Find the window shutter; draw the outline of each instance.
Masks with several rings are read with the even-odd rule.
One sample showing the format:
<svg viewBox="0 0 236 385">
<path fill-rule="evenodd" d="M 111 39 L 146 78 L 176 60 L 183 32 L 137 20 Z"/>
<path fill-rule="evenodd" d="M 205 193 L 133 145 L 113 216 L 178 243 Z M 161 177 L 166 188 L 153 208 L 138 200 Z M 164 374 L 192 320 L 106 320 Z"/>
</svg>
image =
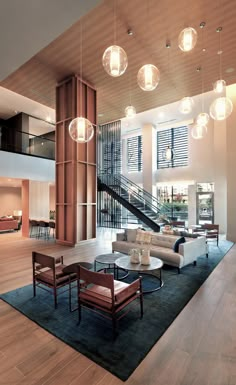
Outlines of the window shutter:
<svg viewBox="0 0 236 385">
<path fill-rule="evenodd" d="M 188 165 L 188 126 L 180 126 L 182 127 L 173 128 L 157 132 L 157 169 L 186 166 Z M 163 152 L 169 147 L 174 150 L 174 158 L 169 161 L 163 158 Z"/>
<path fill-rule="evenodd" d="M 132 137 L 127 139 L 127 160 L 128 158 L 127 164 L 128 172 L 138 172 L 142 171 L 142 136 L 140 135 L 138 136 Z"/>
</svg>

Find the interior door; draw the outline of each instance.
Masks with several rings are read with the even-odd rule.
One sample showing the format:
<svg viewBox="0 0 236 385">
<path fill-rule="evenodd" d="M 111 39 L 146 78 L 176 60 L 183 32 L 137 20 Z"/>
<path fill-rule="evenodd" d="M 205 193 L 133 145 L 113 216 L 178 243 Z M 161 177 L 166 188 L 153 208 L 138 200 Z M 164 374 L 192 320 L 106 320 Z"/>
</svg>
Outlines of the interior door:
<svg viewBox="0 0 236 385">
<path fill-rule="evenodd" d="M 214 222 L 214 193 L 212 192 L 197 192 L 197 224 L 201 225 L 202 224 L 206 223 L 213 224 Z"/>
</svg>

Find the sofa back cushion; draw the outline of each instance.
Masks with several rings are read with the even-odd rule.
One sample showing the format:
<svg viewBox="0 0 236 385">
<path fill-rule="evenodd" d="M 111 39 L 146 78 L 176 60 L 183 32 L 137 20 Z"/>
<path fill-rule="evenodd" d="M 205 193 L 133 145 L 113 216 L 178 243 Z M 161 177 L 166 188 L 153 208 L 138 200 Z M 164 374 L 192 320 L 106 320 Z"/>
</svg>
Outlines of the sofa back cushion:
<svg viewBox="0 0 236 385">
<path fill-rule="evenodd" d="M 158 234 L 153 234 L 151 239 L 151 243 L 154 245 L 162 247 L 174 249 L 173 248 L 177 238 L 176 236 L 172 236 L 156 233 Z"/>
<path fill-rule="evenodd" d="M 126 238 L 125 240 L 129 242 L 136 242 L 137 230 L 138 229 L 126 229 L 125 232 L 125 238 Z"/>
</svg>

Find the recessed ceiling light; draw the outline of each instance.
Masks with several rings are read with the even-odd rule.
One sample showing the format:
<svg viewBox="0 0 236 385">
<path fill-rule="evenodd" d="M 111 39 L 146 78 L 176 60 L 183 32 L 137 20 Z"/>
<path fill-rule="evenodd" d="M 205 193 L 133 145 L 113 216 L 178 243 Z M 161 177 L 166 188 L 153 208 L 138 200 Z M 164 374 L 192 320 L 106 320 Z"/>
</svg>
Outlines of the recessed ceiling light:
<svg viewBox="0 0 236 385">
<path fill-rule="evenodd" d="M 103 113 L 99 113 L 98 116 L 99 117 L 103 117 L 105 115 Z"/>
<path fill-rule="evenodd" d="M 9 182 L 13 180 L 12 179 L 8 179 Z"/>
<path fill-rule="evenodd" d="M 165 114 L 163 111 L 158 113 L 158 118 L 162 118 L 166 115 Z"/>
<path fill-rule="evenodd" d="M 47 116 L 46 119 L 46 121 L 51 122 L 52 120 L 50 116 Z"/>
<path fill-rule="evenodd" d="M 228 68 L 224 71 L 227 73 L 231 73 L 234 72 L 234 68 L 232 67 Z"/>
</svg>

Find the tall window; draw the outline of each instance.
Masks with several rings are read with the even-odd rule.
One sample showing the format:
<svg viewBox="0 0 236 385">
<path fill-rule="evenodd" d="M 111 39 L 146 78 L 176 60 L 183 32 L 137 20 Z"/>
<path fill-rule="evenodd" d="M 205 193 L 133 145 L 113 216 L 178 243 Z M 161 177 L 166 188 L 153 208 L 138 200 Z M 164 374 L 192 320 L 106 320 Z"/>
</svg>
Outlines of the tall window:
<svg viewBox="0 0 236 385">
<path fill-rule="evenodd" d="M 127 139 L 127 160 L 128 158 L 127 164 L 128 172 L 138 172 L 142 171 L 142 136 L 140 135 L 138 136 L 132 137 Z"/>
<path fill-rule="evenodd" d="M 172 167 L 179 167 L 188 165 L 188 126 L 183 126 L 181 127 L 173 128 L 161 131 L 157 131 L 157 169 Z M 169 145 L 169 148 L 174 150 L 174 155 L 171 160 L 167 160 L 164 156 L 164 153 Z"/>
</svg>

